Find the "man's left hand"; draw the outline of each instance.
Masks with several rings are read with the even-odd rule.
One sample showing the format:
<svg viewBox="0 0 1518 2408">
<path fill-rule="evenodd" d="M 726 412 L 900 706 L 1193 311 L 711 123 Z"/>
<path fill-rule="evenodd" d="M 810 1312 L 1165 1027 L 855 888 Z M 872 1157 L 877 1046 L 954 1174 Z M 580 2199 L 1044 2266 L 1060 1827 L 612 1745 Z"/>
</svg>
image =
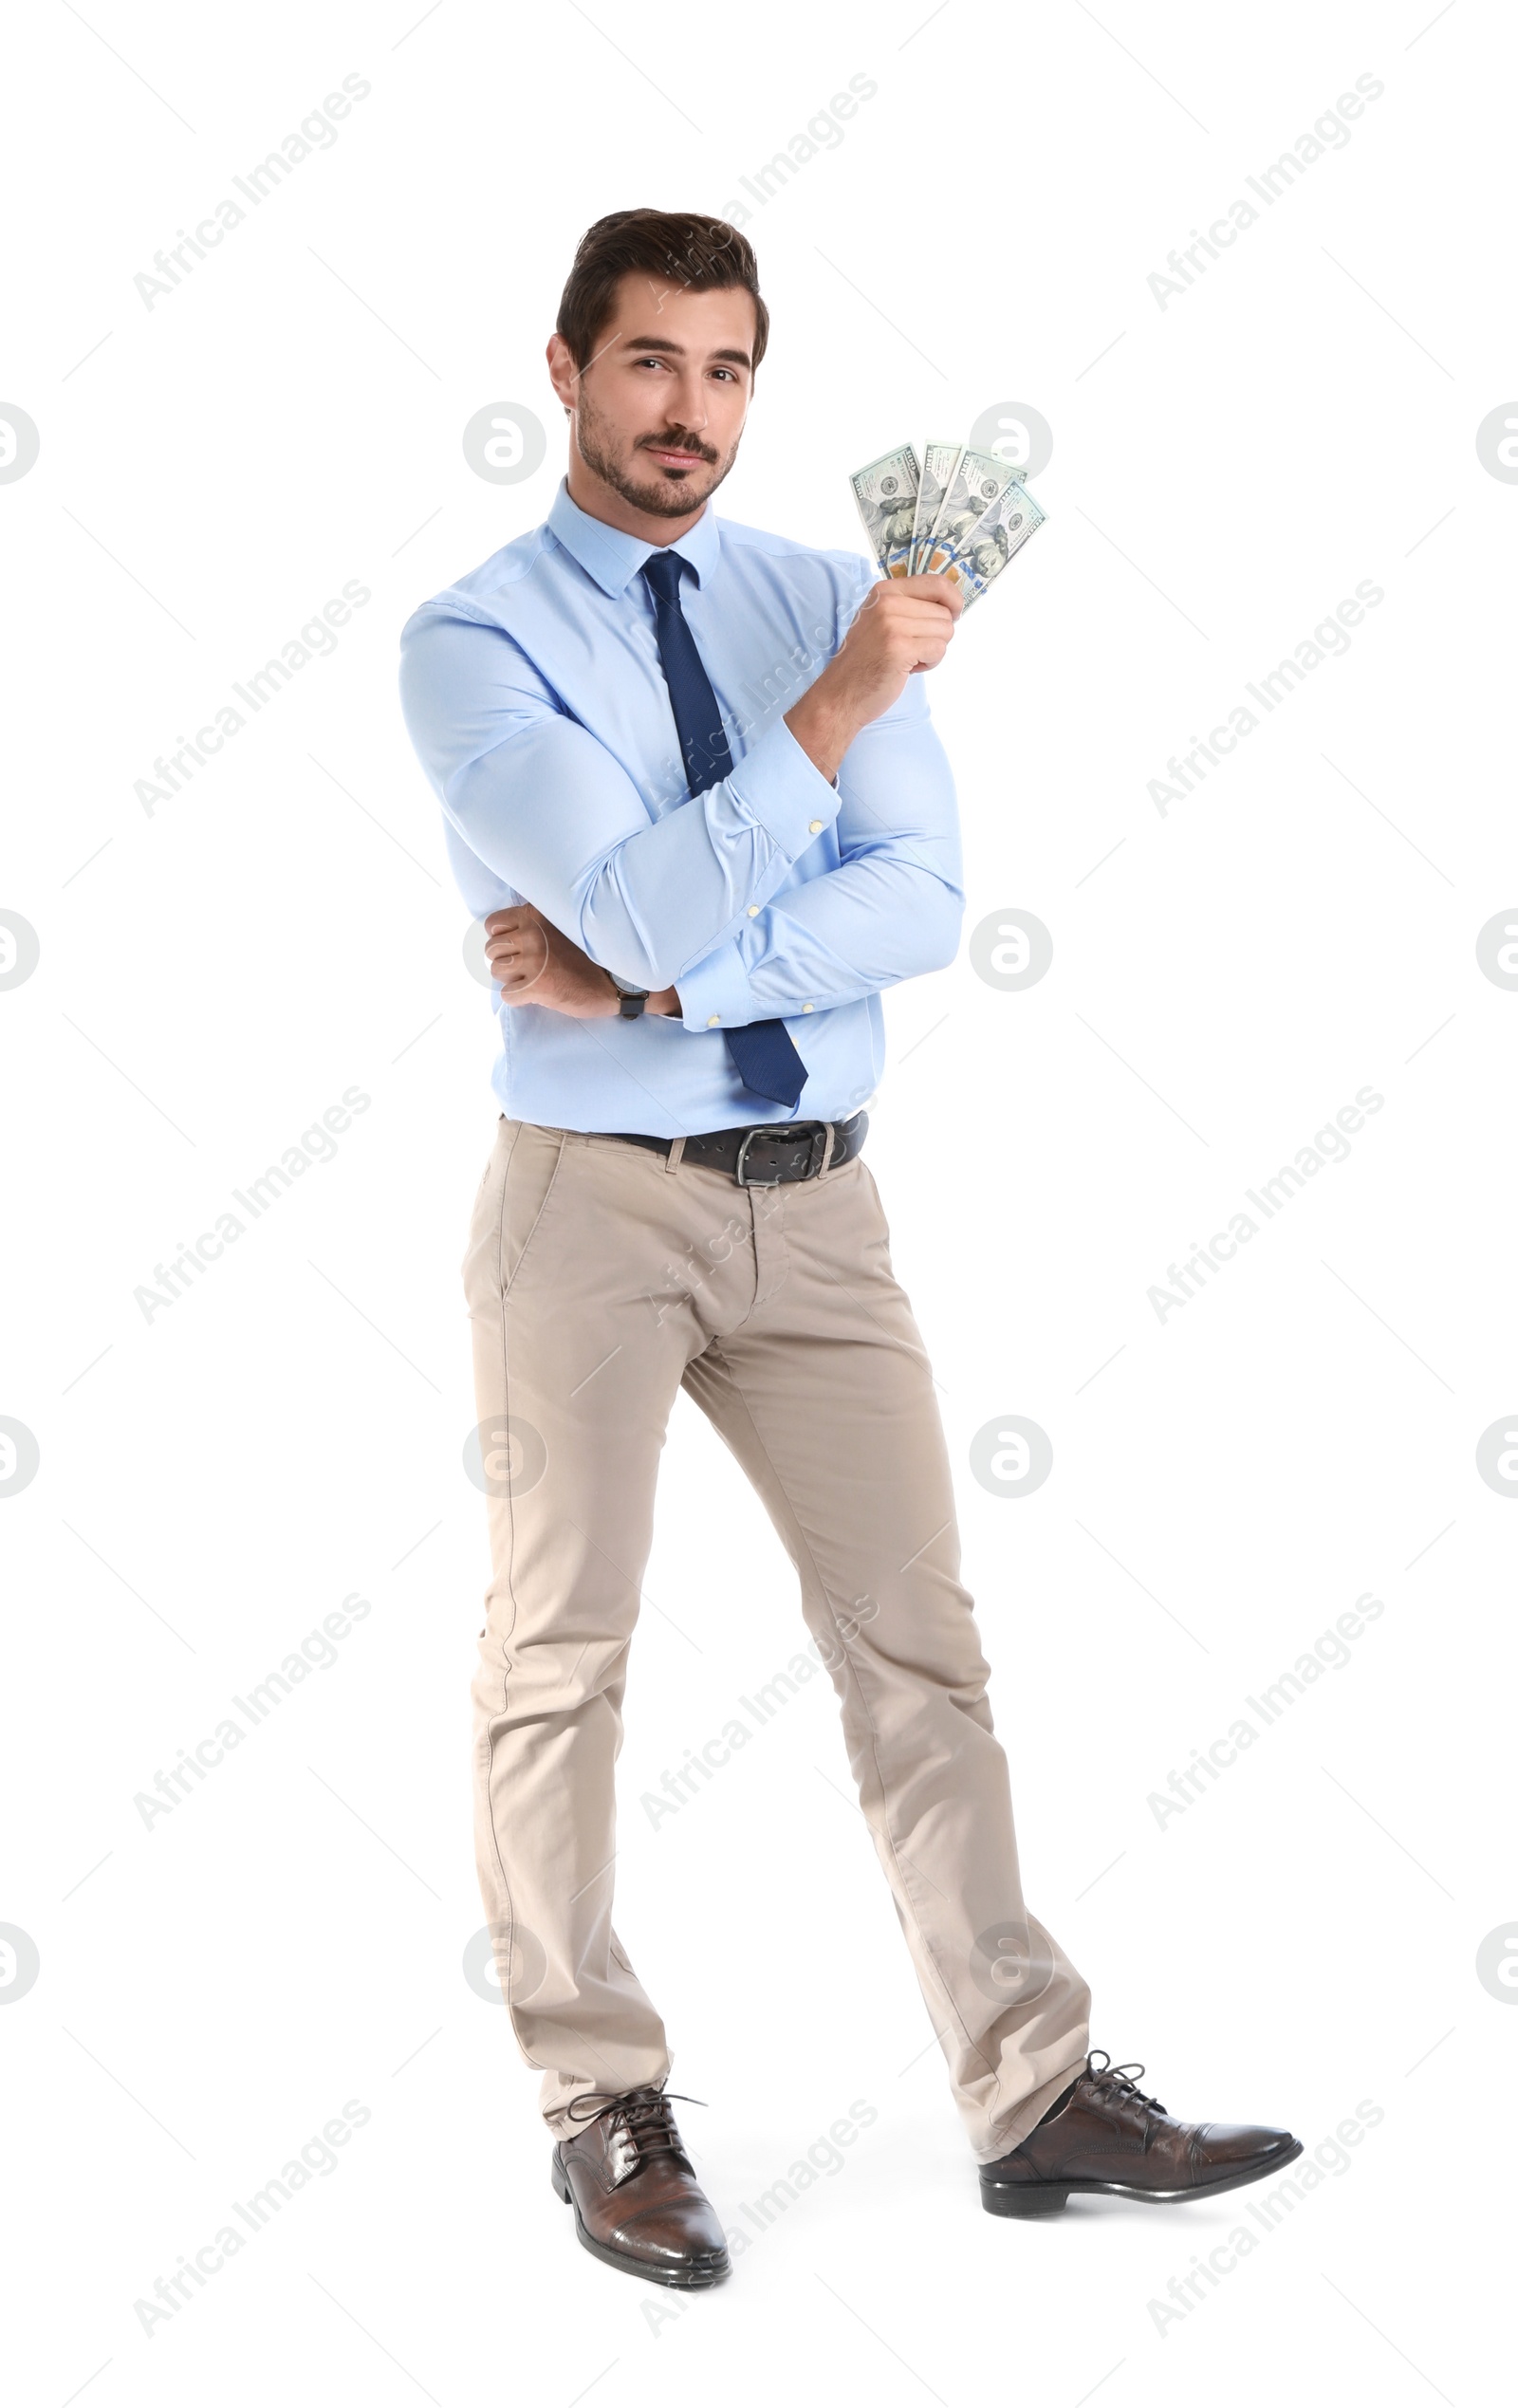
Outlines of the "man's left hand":
<svg viewBox="0 0 1518 2408">
<path fill-rule="evenodd" d="M 620 995 L 609 974 L 528 902 L 495 911 L 485 918 L 487 956 L 492 978 L 499 983 L 508 1003 L 530 1003 L 572 1016 L 584 1018 L 620 1016 Z M 682 1011 L 676 989 L 671 987 L 650 994 L 645 1010 L 657 1015 L 679 1017 Z"/>
<path fill-rule="evenodd" d="M 618 1016 L 620 1006 L 618 992 L 607 972 L 528 902 L 492 912 L 485 920 L 487 956 L 492 978 L 499 983 L 506 1002 L 530 1003 L 572 1016 L 585 1018 Z"/>
</svg>

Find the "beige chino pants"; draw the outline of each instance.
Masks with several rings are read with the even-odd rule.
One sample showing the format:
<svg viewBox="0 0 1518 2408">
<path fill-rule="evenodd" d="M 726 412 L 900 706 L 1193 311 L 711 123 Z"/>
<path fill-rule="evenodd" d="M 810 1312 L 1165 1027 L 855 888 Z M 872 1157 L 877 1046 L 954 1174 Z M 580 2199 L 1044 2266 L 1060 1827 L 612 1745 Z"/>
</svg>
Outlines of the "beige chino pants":
<svg viewBox="0 0 1518 2408">
<path fill-rule="evenodd" d="M 556 2136 L 580 2093 L 660 2083 L 672 2067 L 664 2027 L 612 1927 L 615 1785 L 626 1666 L 652 1536 L 657 1471 L 676 1391 L 682 1386 L 714 1424 L 764 1503 L 799 1575 L 803 1613 L 837 1690 L 853 1774 L 974 2153 L 984 2161 L 1013 2147 L 1085 2062 L 1089 1990 L 1022 1900 L 1007 1761 L 994 1732 L 972 1602 L 963 1584 L 950 1466 L 924 1344 L 891 1265 L 887 1219 L 862 1155 L 806 1182 L 742 1189 L 728 1174 L 616 1139 L 502 1118 L 474 1206 L 463 1273 L 472 1324 L 493 1570 L 472 1689 L 477 1863 L 500 1980 L 523 2056 L 542 2072 L 541 2109 Z"/>
</svg>

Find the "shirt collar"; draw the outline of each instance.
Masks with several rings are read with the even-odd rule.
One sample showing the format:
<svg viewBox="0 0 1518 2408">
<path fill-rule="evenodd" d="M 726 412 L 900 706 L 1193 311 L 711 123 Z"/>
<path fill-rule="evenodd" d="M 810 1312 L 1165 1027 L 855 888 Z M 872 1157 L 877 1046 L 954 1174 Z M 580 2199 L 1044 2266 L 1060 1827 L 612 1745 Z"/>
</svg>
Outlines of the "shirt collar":
<svg viewBox="0 0 1518 2408">
<path fill-rule="evenodd" d="M 566 479 L 562 479 L 546 521 L 549 530 L 609 598 L 620 598 L 653 552 L 664 548 L 623 532 L 583 511 L 569 495 Z M 716 520 L 709 504 L 698 520 L 673 546 L 689 565 L 699 585 L 704 584 L 716 567 L 720 540 Z"/>
</svg>

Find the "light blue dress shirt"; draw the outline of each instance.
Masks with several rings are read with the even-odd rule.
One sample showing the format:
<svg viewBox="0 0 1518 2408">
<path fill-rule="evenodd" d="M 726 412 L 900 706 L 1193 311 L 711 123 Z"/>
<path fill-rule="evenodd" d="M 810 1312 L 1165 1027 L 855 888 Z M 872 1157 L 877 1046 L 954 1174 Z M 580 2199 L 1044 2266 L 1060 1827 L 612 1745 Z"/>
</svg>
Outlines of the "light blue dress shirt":
<svg viewBox="0 0 1518 2408">
<path fill-rule="evenodd" d="M 758 1121 L 846 1118 L 872 1095 L 884 1065 L 880 990 L 953 959 L 964 906 L 954 782 L 928 711 L 924 676 L 912 675 L 898 702 L 859 733 L 831 784 L 797 744 L 783 717 L 836 652 L 877 570 L 859 554 L 823 550 L 715 517 L 711 506 L 675 546 L 688 564 L 681 603 L 717 699 L 734 766 L 729 777 L 690 798 L 642 563 L 656 547 L 585 514 L 562 484 L 546 520 L 417 609 L 402 630 L 400 685 L 407 729 L 443 810 L 452 869 L 473 917 L 524 899 L 627 984 L 677 990 L 684 1016 L 578 1019 L 492 993 L 504 1041 L 492 1085 L 509 1116 L 555 1126 L 673 1137 Z M 808 1074 L 795 1111 L 746 1088 L 728 1055 L 724 1028 L 782 1017 Z"/>
</svg>

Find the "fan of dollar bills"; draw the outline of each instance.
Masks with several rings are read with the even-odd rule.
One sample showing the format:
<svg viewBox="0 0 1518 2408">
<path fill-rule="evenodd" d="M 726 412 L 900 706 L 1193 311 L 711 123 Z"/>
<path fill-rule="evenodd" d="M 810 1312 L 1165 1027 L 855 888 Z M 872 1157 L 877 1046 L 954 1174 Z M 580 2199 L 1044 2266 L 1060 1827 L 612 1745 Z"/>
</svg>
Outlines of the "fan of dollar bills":
<svg viewBox="0 0 1518 2408">
<path fill-rule="evenodd" d="M 886 577 L 941 572 L 956 582 L 967 608 L 984 593 L 1019 548 L 1045 521 L 1046 514 L 1027 490 L 1023 472 L 969 444 L 927 441 L 921 465 L 912 444 L 900 446 L 853 474 L 850 485 L 872 548 Z"/>
</svg>

